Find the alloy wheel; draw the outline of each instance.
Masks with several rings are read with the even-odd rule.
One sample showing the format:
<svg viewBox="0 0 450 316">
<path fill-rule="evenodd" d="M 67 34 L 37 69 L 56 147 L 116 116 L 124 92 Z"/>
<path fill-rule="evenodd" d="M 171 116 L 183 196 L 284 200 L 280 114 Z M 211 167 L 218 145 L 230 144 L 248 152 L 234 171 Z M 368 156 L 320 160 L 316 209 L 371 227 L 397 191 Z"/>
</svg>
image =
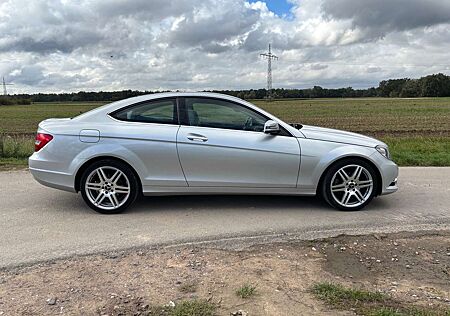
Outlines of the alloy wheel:
<svg viewBox="0 0 450 316">
<path fill-rule="evenodd" d="M 331 194 L 334 200 L 340 205 L 347 208 L 358 207 L 367 201 L 371 196 L 374 186 L 374 182 L 371 173 L 361 165 L 351 164 L 352 165 L 347 165 L 337 170 L 333 176 L 331 182 Z"/>
<path fill-rule="evenodd" d="M 104 166 L 94 169 L 88 176 L 85 185 L 85 193 L 91 203 L 97 207 L 104 210 L 114 210 L 122 206 L 127 200 L 130 195 L 131 189 L 130 182 L 126 174 L 117 168 L 110 166 Z"/>
</svg>

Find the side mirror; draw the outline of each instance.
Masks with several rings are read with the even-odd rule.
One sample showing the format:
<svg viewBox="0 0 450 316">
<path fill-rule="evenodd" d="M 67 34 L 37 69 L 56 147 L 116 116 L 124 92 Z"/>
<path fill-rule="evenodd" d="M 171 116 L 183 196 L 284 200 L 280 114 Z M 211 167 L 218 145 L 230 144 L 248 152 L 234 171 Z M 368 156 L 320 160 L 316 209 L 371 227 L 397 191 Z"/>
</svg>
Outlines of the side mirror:
<svg viewBox="0 0 450 316">
<path fill-rule="evenodd" d="M 276 134 L 280 132 L 279 124 L 276 122 L 272 120 L 268 120 L 264 125 L 264 133 Z"/>
</svg>

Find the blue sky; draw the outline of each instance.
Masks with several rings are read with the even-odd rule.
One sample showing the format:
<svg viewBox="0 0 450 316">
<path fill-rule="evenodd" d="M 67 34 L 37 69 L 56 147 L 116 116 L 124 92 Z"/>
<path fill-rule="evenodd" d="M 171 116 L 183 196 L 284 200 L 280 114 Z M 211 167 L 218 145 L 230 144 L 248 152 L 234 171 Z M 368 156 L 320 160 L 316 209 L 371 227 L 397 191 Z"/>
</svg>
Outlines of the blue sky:
<svg viewBox="0 0 450 316">
<path fill-rule="evenodd" d="M 286 0 L 263 0 L 265 1 L 259 0 L 251 0 L 248 2 L 253 3 L 259 1 L 265 2 L 266 3 L 269 10 L 273 12 L 279 16 L 288 15 L 290 14 L 290 9 L 292 8 L 292 4 L 290 3 Z"/>
</svg>

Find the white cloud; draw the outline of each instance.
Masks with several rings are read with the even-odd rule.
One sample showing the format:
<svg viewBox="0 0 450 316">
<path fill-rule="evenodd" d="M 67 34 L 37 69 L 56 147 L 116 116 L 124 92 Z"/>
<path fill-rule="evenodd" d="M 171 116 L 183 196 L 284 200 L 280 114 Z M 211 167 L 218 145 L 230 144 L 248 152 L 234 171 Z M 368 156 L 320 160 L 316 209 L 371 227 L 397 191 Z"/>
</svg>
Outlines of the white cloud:
<svg viewBox="0 0 450 316">
<path fill-rule="evenodd" d="M 0 6 L 0 74 L 15 84 L 12 92 L 50 92 L 90 90 L 145 89 L 243 89 L 264 87 L 266 65 L 258 54 L 266 50 L 269 41 L 280 60 L 274 63 L 274 87 L 309 87 L 315 85 L 334 87 L 348 86 L 363 87 L 375 85 L 382 79 L 407 76 L 416 77 L 435 72 L 450 72 L 447 54 L 450 49 L 450 10 L 446 1 L 396 0 L 368 0 L 363 3 L 359 0 L 289 0 L 294 5 L 288 20 L 271 13 L 263 1 L 249 3 L 242 0 L 151 0 L 128 1 L 124 0 L 80 0 L 76 1 L 56 0 L 2 0 Z"/>
</svg>

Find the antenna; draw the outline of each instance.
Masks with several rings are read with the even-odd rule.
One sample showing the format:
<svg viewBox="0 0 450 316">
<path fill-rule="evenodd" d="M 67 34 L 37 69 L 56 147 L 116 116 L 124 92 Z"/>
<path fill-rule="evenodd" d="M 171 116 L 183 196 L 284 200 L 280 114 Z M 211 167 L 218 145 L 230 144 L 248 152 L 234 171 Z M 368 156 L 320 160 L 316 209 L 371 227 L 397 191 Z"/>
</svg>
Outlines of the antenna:
<svg viewBox="0 0 450 316">
<path fill-rule="evenodd" d="M 269 42 L 269 49 L 268 53 L 266 53 L 260 54 L 260 56 L 268 60 L 267 80 L 267 99 L 269 99 L 269 101 L 272 97 L 272 60 L 278 60 L 278 57 L 271 52 L 271 45 Z"/>
<path fill-rule="evenodd" d="M 8 85 L 12 85 L 14 84 L 6 83 L 5 80 L 4 75 L 2 79 L 3 88 L 3 92 L 4 96 L 7 96 L 7 91 L 6 86 Z"/>
</svg>

